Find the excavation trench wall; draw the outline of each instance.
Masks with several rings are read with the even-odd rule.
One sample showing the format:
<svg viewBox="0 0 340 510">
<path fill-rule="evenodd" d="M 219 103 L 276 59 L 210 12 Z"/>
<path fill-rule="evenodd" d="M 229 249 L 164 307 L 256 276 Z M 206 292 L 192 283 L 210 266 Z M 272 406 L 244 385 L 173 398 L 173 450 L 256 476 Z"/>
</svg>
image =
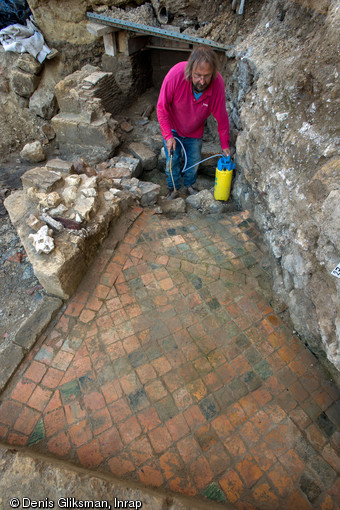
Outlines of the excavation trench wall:
<svg viewBox="0 0 340 510">
<path fill-rule="evenodd" d="M 340 9 L 337 0 L 275 0 L 247 2 L 244 17 L 239 19 L 231 9 L 231 2 L 217 3 L 212 0 L 204 3 L 199 11 L 192 8 L 192 2 L 158 2 L 153 11 L 149 4 L 138 2 L 157 22 L 156 7 L 164 7 L 173 13 L 173 23 L 188 33 L 234 46 L 222 61 L 221 72 L 226 82 L 227 108 L 230 116 L 232 149 L 237 166 L 233 197 L 240 205 L 251 210 L 264 235 L 273 256 L 273 267 L 276 294 L 281 300 L 281 310 L 287 308 L 297 332 L 316 354 L 326 358 L 340 370 L 340 332 L 339 305 L 340 279 L 331 273 L 340 261 L 340 207 L 338 139 L 339 131 L 339 67 L 338 50 Z M 124 1 L 104 1 L 100 7 L 93 1 L 75 2 L 65 2 L 30 0 L 29 4 L 48 44 L 58 49 L 60 55 L 38 70 L 39 82 L 37 89 L 53 90 L 56 83 L 85 64 L 97 65 L 105 71 L 112 72 L 124 100 L 132 100 L 151 85 L 159 86 L 163 75 L 177 57 L 174 52 L 165 63 L 161 53 L 145 52 L 143 56 L 111 58 L 105 56 L 102 38 L 96 37 L 86 29 L 86 10 L 104 12 L 107 7 L 126 8 Z M 0 146 L 4 152 L 20 148 L 26 140 L 44 136 L 40 129 L 51 120 L 37 116 L 28 108 L 30 100 L 15 93 L 9 72 L 16 66 L 18 56 L 1 52 L 2 72 L 0 76 L 1 98 L 0 110 L 9 119 L 5 132 L 3 126 L 0 131 Z M 208 121 L 210 133 L 217 133 L 213 120 Z M 186 58 L 183 52 L 177 59 Z"/>
</svg>

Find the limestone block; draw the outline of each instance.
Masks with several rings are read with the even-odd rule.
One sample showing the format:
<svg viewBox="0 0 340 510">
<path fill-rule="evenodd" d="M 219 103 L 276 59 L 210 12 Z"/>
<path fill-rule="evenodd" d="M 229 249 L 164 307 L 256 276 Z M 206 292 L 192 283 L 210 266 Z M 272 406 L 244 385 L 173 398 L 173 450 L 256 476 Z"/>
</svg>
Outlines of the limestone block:
<svg viewBox="0 0 340 510">
<path fill-rule="evenodd" d="M 143 170 L 148 171 L 152 170 L 157 167 L 157 157 L 155 153 L 145 145 L 140 143 L 132 143 L 129 147 L 134 156 L 138 158 L 141 161 Z"/>
<path fill-rule="evenodd" d="M 49 170 L 45 167 L 37 167 L 32 169 L 25 172 L 21 177 L 21 179 L 24 190 L 26 190 L 29 188 L 35 188 L 43 191 L 48 193 L 54 191 L 58 184 L 62 182 L 62 177 L 55 172 Z"/>
<path fill-rule="evenodd" d="M 42 146 L 40 142 L 38 141 L 34 141 L 36 142 L 29 143 L 25 145 L 20 153 L 21 158 L 28 161 L 32 163 L 36 163 L 41 162 L 46 160 L 46 155 Z"/>
<path fill-rule="evenodd" d="M 11 76 L 11 86 L 14 92 L 20 96 L 26 98 L 30 98 L 33 93 L 36 89 L 39 83 L 40 79 L 38 76 L 27 73 L 22 71 L 18 69 L 13 69 Z"/>
<path fill-rule="evenodd" d="M 118 156 L 110 159 L 110 163 L 118 169 L 124 169 L 124 170 L 128 169 L 130 178 L 137 178 L 141 175 L 143 168 L 141 162 L 138 158 L 134 158 L 122 156 Z M 124 176 L 118 176 L 117 174 L 116 178 L 121 178 Z"/>
<path fill-rule="evenodd" d="M 51 90 L 46 88 L 42 89 L 39 88 L 34 92 L 30 98 L 29 103 L 29 109 L 38 116 L 44 119 L 49 120 L 57 113 L 58 107 L 55 95 Z"/>
<path fill-rule="evenodd" d="M 149 182 L 146 182 L 140 181 L 138 185 L 139 188 L 141 192 L 141 200 L 140 202 L 142 207 L 148 207 L 154 205 L 157 201 L 160 191 L 160 185 Z"/>
<path fill-rule="evenodd" d="M 24 53 L 19 56 L 19 57 L 16 64 L 19 69 L 25 72 L 32 74 L 38 75 L 44 66 L 30 54 L 28 53 Z"/>
<path fill-rule="evenodd" d="M 61 159 L 55 158 L 57 159 L 50 160 L 46 162 L 46 167 L 50 170 L 51 170 L 65 174 L 72 174 L 74 171 L 74 166 L 72 162 L 65 161 Z"/>
<path fill-rule="evenodd" d="M 35 234 L 31 234 L 27 237 L 32 240 L 32 243 L 37 253 L 43 253 L 47 254 L 54 250 L 54 241 L 52 236 L 53 230 L 49 229 L 47 225 L 45 225 Z"/>
</svg>

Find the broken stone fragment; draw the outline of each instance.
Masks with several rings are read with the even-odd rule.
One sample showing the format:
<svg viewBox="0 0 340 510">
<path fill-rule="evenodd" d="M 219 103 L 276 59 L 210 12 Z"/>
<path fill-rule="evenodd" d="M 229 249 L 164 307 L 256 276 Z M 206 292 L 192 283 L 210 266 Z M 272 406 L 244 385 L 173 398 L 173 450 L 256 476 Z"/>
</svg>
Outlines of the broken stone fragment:
<svg viewBox="0 0 340 510">
<path fill-rule="evenodd" d="M 70 175 L 65 178 L 65 182 L 67 185 L 68 186 L 73 187 L 77 187 L 79 186 L 81 182 L 81 178 L 79 175 L 75 174 L 71 175 Z"/>
<path fill-rule="evenodd" d="M 61 232 L 63 229 L 63 225 L 59 222 L 53 219 L 52 217 L 45 213 L 42 213 L 39 218 L 55 230 L 59 232 Z"/>
<path fill-rule="evenodd" d="M 133 127 L 129 122 L 125 121 L 121 122 L 120 126 L 123 131 L 127 133 L 131 132 L 134 128 Z"/>
<path fill-rule="evenodd" d="M 141 161 L 137 158 L 128 157 L 124 156 L 116 156 L 118 157 L 111 158 L 110 162 L 111 166 L 117 169 L 124 169 L 124 171 L 128 170 L 129 174 L 128 177 L 134 177 L 138 178 L 142 172 L 143 168 L 142 167 Z M 112 177 L 119 178 L 124 177 L 118 174 Z"/>
<path fill-rule="evenodd" d="M 68 209 L 65 205 L 61 203 L 58 207 L 51 209 L 50 209 L 49 213 L 52 217 L 55 216 L 62 216 Z"/>
<path fill-rule="evenodd" d="M 32 243 L 37 253 L 43 253 L 47 254 L 54 250 L 54 241 L 52 235 L 53 231 L 46 226 L 41 227 L 37 233 L 28 235 L 29 239 L 32 239 Z"/>
<path fill-rule="evenodd" d="M 88 177 L 87 175 L 83 174 L 79 177 L 81 177 L 81 184 L 82 188 L 95 188 L 97 187 L 97 183 L 98 177 L 96 176 Z"/>
<path fill-rule="evenodd" d="M 77 197 L 77 193 L 78 191 L 77 187 L 71 186 L 65 187 L 62 193 L 63 200 L 65 201 L 66 205 L 70 205 L 73 204 Z"/>
<path fill-rule="evenodd" d="M 96 197 L 89 197 L 87 198 L 83 197 L 79 197 L 74 206 L 74 208 L 75 212 L 79 214 L 81 218 L 82 218 L 88 221 L 90 220 L 92 215 L 95 214 L 96 210 Z"/>
<path fill-rule="evenodd" d="M 40 197 L 41 195 L 41 200 L 39 200 L 40 205 L 50 208 L 53 207 L 57 207 L 60 203 L 61 205 L 62 200 L 60 196 L 57 192 L 52 192 L 47 195 L 39 194 Z"/>
<path fill-rule="evenodd" d="M 86 189 L 81 189 L 81 194 L 86 197 L 96 197 L 97 195 L 97 191 L 93 188 L 84 188 Z"/>
<path fill-rule="evenodd" d="M 145 145 L 140 143 L 132 143 L 129 147 L 133 155 L 141 161 L 143 170 L 149 171 L 157 167 L 157 157 L 155 153 Z"/>
<path fill-rule="evenodd" d="M 138 185 L 139 188 L 142 194 L 141 199 L 141 206 L 146 207 L 148 207 L 155 204 L 157 201 L 160 191 L 160 185 L 152 183 L 153 182 L 146 182 L 140 181 Z"/>
<path fill-rule="evenodd" d="M 21 158 L 28 161 L 32 163 L 37 163 L 46 160 L 46 156 L 42 146 L 40 142 L 36 141 L 31 143 L 26 144 L 20 153 Z"/>
<path fill-rule="evenodd" d="M 44 222 L 32 214 L 27 218 L 26 223 L 30 228 L 31 228 L 37 232 L 38 231 L 44 226 Z"/>
<path fill-rule="evenodd" d="M 71 174 L 75 171 L 74 165 L 73 163 L 57 158 L 47 161 L 46 166 L 49 170 L 56 172 L 60 174 Z"/>
<path fill-rule="evenodd" d="M 45 167 L 39 167 L 26 171 L 21 177 L 21 179 L 24 190 L 26 190 L 29 188 L 35 188 L 38 190 L 43 191 L 47 193 L 52 192 L 62 180 L 61 175 L 54 171 L 50 171 Z"/>
</svg>

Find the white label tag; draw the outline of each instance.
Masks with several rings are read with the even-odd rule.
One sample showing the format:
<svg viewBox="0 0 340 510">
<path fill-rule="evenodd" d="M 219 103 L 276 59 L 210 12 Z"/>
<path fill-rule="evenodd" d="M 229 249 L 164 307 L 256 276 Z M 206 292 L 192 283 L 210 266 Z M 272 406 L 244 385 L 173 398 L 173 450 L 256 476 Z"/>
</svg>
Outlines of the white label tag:
<svg viewBox="0 0 340 510">
<path fill-rule="evenodd" d="M 340 278 L 340 262 L 333 270 L 331 274 L 336 277 L 339 278 Z"/>
</svg>

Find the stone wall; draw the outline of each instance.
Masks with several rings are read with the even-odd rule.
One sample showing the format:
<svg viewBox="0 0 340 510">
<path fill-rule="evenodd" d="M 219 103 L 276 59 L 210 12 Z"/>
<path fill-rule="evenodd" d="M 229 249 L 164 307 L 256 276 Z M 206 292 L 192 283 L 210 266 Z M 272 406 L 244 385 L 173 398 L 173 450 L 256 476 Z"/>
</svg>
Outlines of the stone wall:
<svg viewBox="0 0 340 510">
<path fill-rule="evenodd" d="M 287 304 L 296 330 L 317 354 L 322 356 L 324 351 L 331 362 L 340 370 L 340 280 L 330 273 L 340 261 L 340 160 L 337 145 L 339 141 L 339 60 L 336 56 L 336 47 L 339 40 L 339 6 L 335 0 L 319 2 L 267 1 L 260 14 L 260 21 L 253 32 L 235 47 L 235 52 L 226 69 L 232 75 L 228 87 L 229 110 L 231 114 L 233 138 L 236 142 L 236 158 L 238 166 L 238 177 L 233 194 L 243 206 L 253 209 L 256 221 L 262 229 L 276 261 L 274 270 L 276 291 Z"/>
</svg>

